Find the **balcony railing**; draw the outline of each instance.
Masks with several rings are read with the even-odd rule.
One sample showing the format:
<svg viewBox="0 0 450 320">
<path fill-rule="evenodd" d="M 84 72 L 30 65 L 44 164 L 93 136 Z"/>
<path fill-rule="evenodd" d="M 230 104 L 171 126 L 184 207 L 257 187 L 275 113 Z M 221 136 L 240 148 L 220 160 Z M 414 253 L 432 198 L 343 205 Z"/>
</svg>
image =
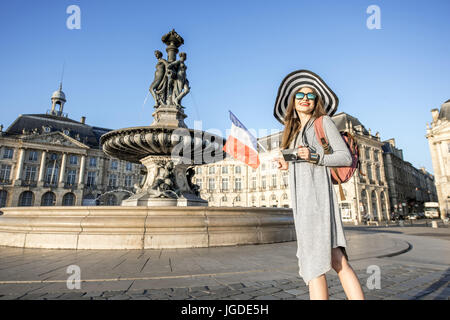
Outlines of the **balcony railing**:
<svg viewBox="0 0 450 320">
<path fill-rule="evenodd" d="M 11 185 L 12 181 L 9 179 L 0 179 L 0 185 Z"/>
<path fill-rule="evenodd" d="M 57 187 L 57 185 L 58 185 L 56 181 L 54 182 L 44 182 L 44 187 Z"/>
<path fill-rule="evenodd" d="M 23 180 L 21 184 L 22 186 L 35 187 L 37 186 L 37 182 L 35 181 L 27 180 Z"/>
<path fill-rule="evenodd" d="M 77 184 L 75 183 L 65 183 L 64 186 L 65 189 L 75 189 L 77 188 Z"/>
</svg>

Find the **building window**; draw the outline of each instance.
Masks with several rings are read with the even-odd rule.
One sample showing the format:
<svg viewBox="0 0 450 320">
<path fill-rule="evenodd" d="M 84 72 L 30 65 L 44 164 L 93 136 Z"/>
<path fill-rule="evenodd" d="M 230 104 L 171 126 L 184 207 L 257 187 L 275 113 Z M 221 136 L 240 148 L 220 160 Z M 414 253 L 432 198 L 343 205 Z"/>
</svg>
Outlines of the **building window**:
<svg viewBox="0 0 450 320">
<path fill-rule="evenodd" d="M 37 151 L 30 151 L 29 154 L 28 160 L 31 161 L 37 161 Z"/>
<path fill-rule="evenodd" d="M 235 172 L 236 174 L 240 174 L 241 172 L 241 166 L 236 166 L 235 168 Z"/>
<path fill-rule="evenodd" d="M 264 163 L 262 164 L 261 165 L 261 169 L 263 172 L 266 168 L 266 164 Z"/>
<path fill-rule="evenodd" d="M 75 195 L 72 193 L 68 193 L 63 196 L 63 201 L 62 205 L 65 206 L 71 206 L 75 205 Z"/>
<path fill-rule="evenodd" d="M 50 156 L 50 160 L 54 161 L 57 160 L 57 154 L 56 153 L 52 153 Z"/>
<path fill-rule="evenodd" d="M 351 207 L 349 203 L 340 203 L 339 205 L 341 209 L 342 219 L 345 220 L 350 220 L 352 219 L 351 212 Z"/>
<path fill-rule="evenodd" d="M 109 186 L 112 187 L 116 187 L 117 185 L 117 175 L 115 174 L 110 174 L 109 179 Z"/>
<path fill-rule="evenodd" d="M 288 196 L 287 193 L 285 193 L 282 195 L 282 199 L 284 200 L 288 200 Z"/>
<path fill-rule="evenodd" d="M 53 206 L 55 205 L 56 197 L 54 193 L 52 192 L 46 192 L 42 197 L 41 206 Z"/>
<path fill-rule="evenodd" d="M 252 189 L 256 189 L 256 178 L 257 180 L 256 176 L 253 176 L 252 179 Z"/>
<path fill-rule="evenodd" d="M 199 186 L 200 189 L 202 189 L 202 179 L 198 178 L 197 178 L 195 183 Z"/>
<path fill-rule="evenodd" d="M 4 149 L 3 158 L 6 159 L 12 159 L 13 157 L 14 150 L 11 148 L 6 148 Z"/>
<path fill-rule="evenodd" d="M 7 197 L 8 195 L 7 191 L 3 190 L 0 190 L 0 208 L 5 207 L 6 205 Z"/>
<path fill-rule="evenodd" d="M 111 170 L 117 170 L 118 168 L 118 161 L 116 160 L 111 160 Z"/>
<path fill-rule="evenodd" d="M 67 180 L 67 185 L 71 186 L 75 185 L 76 174 L 76 170 L 70 170 L 68 171 Z"/>
<path fill-rule="evenodd" d="M 89 187 L 91 187 L 95 186 L 96 172 L 92 171 L 89 171 L 87 177 L 87 181 L 86 185 Z"/>
<path fill-rule="evenodd" d="M 97 165 L 97 158 L 95 157 L 90 157 L 89 160 L 89 166 L 92 167 L 96 167 Z"/>
<path fill-rule="evenodd" d="M 55 164 L 51 165 L 53 166 L 48 166 L 47 169 L 45 180 L 46 183 L 49 184 L 55 185 L 57 182 L 58 175 L 59 169 L 57 165 Z"/>
<path fill-rule="evenodd" d="M 262 176 L 261 179 L 261 187 L 264 189 L 266 189 L 266 176 Z"/>
<path fill-rule="evenodd" d="M 228 189 L 228 178 L 223 178 L 222 181 L 222 190 L 227 191 Z"/>
<path fill-rule="evenodd" d="M 37 168 L 33 166 L 27 166 L 25 170 L 25 181 L 30 182 L 34 181 L 36 180 L 36 176 Z"/>
<path fill-rule="evenodd" d="M 213 178 L 209 178 L 208 181 L 208 190 L 210 190 L 211 191 L 215 189 L 215 179 Z"/>
<path fill-rule="evenodd" d="M 63 132 L 65 135 L 69 136 L 70 135 L 70 131 L 68 129 L 64 129 Z"/>
<path fill-rule="evenodd" d="M 379 154 L 377 150 L 375 150 L 374 153 L 374 161 L 377 162 L 379 161 L 378 154 Z"/>
<path fill-rule="evenodd" d="M 235 178 L 235 191 L 241 191 L 241 178 Z"/>
<path fill-rule="evenodd" d="M 365 148 L 365 156 L 366 160 L 370 160 L 370 149 L 369 148 Z"/>
<path fill-rule="evenodd" d="M 129 175 L 125 177 L 125 187 L 132 187 L 133 183 L 132 182 L 132 177 L 133 176 Z"/>
<path fill-rule="evenodd" d="M 202 167 L 198 167 L 196 168 L 197 174 L 201 174 L 202 172 Z"/>
<path fill-rule="evenodd" d="M 209 169 L 208 173 L 211 174 L 215 174 L 215 166 L 210 166 Z"/>
<path fill-rule="evenodd" d="M 49 133 L 51 131 L 50 127 L 46 126 L 44 126 L 44 132 Z"/>
<path fill-rule="evenodd" d="M 11 166 L 12 165 L 1 165 L 0 170 L 0 182 L 8 182 L 10 180 Z"/>
<path fill-rule="evenodd" d="M 222 174 L 228 174 L 228 166 L 224 165 L 226 166 L 222 166 Z"/>
<path fill-rule="evenodd" d="M 283 186 L 287 187 L 288 185 L 288 174 L 287 172 L 283 172 L 282 174 Z"/>
<path fill-rule="evenodd" d="M 21 193 L 19 197 L 19 206 L 32 206 L 34 201 L 33 197 L 34 198 L 33 192 L 29 191 L 25 191 Z"/>
<path fill-rule="evenodd" d="M 372 169 L 370 164 L 367 164 L 367 175 L 369 180 L 372 180 L 373 179 L 372 174 Z"/>
<path fill-rule="evenodd" d="M 77 165 L 78 163 L 78 156 L 74 155 L 72 155 L 69 157 L 69 161 L 70 165 Z"/>
<path fill-rule="evenodd" d="M 378 166 L 376 166 L 376 176 L 378 181 L 381 181 L 380 167 Z"/>
<path fill-rule="evenodd" d="M 126 170 L 128 171 L 132 171 L 132 163 L 131 162 L 127 162 L 126 165 Z"/>
<path fill-rule="evenodd" d="M 276 187 L 277 185 L 277 178 L 276 174 L 272 174 L 272 187 Z"/>
</svg>

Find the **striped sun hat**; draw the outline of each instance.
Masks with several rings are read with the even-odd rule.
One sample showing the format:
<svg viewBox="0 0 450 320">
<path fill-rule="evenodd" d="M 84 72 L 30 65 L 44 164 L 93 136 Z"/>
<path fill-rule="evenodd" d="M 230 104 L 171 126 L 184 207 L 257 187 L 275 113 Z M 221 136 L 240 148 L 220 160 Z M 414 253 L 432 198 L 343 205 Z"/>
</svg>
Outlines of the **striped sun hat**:
<svg viewBox="0 0 450 320">
<path fill-rule="evenodd" d="M 287 75 L 283 80 L 279 88 L 274 108 L 274 115 L 277 120 L 283 124 L 285 119 L 284 119 L 288 105 L 288 102 L 299 89 L 303 87 L 307 87 L 314 88 L 320 95 L 324 103 L 324 110 L 330 117 L 336 112 L 339 101 L 336 95 L 318 75 L 311 71 L 307 70 L 297 70 Z"/>
</svg>

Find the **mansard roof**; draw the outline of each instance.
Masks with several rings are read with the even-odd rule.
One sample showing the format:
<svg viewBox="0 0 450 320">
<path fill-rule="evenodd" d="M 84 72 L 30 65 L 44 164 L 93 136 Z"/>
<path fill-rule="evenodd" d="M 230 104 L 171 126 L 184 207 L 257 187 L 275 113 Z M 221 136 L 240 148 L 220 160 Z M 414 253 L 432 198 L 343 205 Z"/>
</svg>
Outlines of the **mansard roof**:
<svg viewBox="0 0 450 320">
<path fill-rule="evenodd" d="M 68 136 L 75 139 L 92 148 L 101 148 L 100 143 L 100 136 L 112 130 L 105 128 L 97 127 L 88 125 L 66 117 L 46 114 L 27 114 L 23 115 L 20 115 L 8 128 L 4 133 L 8 136 L 12 136 L 16 135 L 29 134 L 34 132 L 40 134 L 46 134 L 52 132 L 61 132 L 68 131 Z"/>
</svg>

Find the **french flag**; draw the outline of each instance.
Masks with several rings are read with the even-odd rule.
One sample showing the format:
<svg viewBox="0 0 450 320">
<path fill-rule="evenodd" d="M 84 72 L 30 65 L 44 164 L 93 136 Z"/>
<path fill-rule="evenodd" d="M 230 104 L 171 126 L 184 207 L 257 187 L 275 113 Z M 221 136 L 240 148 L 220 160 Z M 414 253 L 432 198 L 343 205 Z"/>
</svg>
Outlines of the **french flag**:
<svg viewBox="0 0 450 320">
<path fill-rule="evenodd" d="M 233 156 L 237 160 L 241 161 L 255 169 L 259 166 L 260 162 L 257 149 L 257 140 L 237 118 L 231 111 L 229 111 L 232 124 L 231 131 L 226 143 L 223 148 L 223 150 Z"/>
</svg>

